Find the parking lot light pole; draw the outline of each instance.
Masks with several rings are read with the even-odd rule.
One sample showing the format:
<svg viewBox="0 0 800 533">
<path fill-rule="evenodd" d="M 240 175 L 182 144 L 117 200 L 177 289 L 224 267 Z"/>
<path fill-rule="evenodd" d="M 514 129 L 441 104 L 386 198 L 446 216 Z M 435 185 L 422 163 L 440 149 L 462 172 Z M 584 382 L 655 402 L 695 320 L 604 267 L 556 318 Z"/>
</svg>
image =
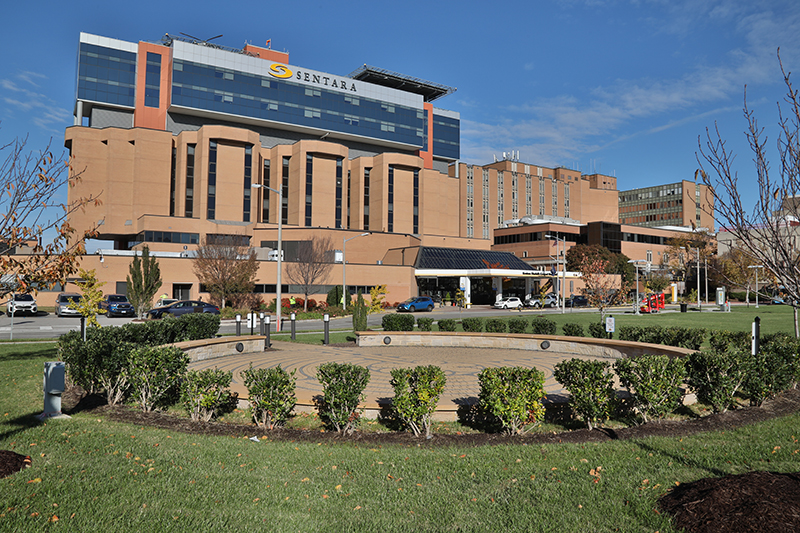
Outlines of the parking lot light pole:
<svg viewBox="0 0 800 533">
<path fill-rule="evenodd" d="M 283 196 L 281 191 L 265 185 L 259 184 L 252 184 L 251 188 L 265 188 L 277 194 L 279 199 L 278 206 L 278 225 L 277 248 L 277 265 L 276 288 L 276 332 L 280 332 L 282 324 L 281 319 L 281 314 L 282 306 L 281 302 L 282 298 L 281 286 L 282 264 L 282 216 Z"/>
<path fill-rule="evenodd" d="M 556 240 L 556 256 L 557 266 L 560 262 L 558 252 L 558 243 L 559 241 L 563 242 L 563 251 L 564 255 L 563 264 L 564 262 L 563 271 L 563 280 L 558 285 L 558 290 L 556 295 L 560 302 L 557 299 L 557 304 L 561 309 L 561 313 L 565 314 L 565 293 L 566 271 L 566 260 L 565 256 L 566 252 L 566 238 L 560 238 L 556 235 L 546 234 L 545 238 Z"/>
<path fill-rule="evenodd" d="M 343 281 L 342 287 L 343 291 L 342 299 L 343 307 L 346 311 L 347 304 L 349 299 L 347 296 L 346 281 L 346 242 L 353 239 L 360 237 L 366 236 L 371 234 L 368 232 L 367 232 L 348 238 L 344 238 L 343 241 L 342 259 Z"/>
<path fill-rule="evenodd" d="M 638 264 L 647 261 L 643 260 L 629 260 L 628 263 L 634 264 L 636 273 L 636 300 L 634 305 L 635 309 L 635 314 L 640 316 L 639 293 L 639 287 L 638 268 Z"/>
<path fill-rule="evenodd" d="M 755 293 L 756 299 L 755 308 L 757 309 L 759 308 L 758 291 L 758 270 L 759 268 L 763 268 L 763 265 L 751 265 L 747 267 L 750 269 L 755 269 Z"/>
</svg>

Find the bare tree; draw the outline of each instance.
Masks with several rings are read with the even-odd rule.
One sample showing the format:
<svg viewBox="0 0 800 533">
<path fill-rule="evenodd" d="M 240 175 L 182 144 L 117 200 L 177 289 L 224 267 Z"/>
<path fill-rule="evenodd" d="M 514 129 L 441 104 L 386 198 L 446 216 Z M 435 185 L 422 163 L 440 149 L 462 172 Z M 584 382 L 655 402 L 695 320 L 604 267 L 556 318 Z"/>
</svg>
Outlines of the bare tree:
<svg viewBox="0 0 800 533">
<path fill-rule="evenodd" d="M 222 308 L 231 297 L 241 294 L 251 293 L 254 287 L 254 280 L 258 270 L 258 264 L 255 251 L 248 246 L 247 237 L 240 235 L 217 235 L 203 239 L 203 244 L 197 249 L 193 264 L 193 270 L 198 279 L 215 300 L 220 301 Z"/>
<path fill-rule="evenodd" d="M 742 196 L 738 187 L 738 174 L 733 169 L 734 154 L 727 148 L 717 125 L 712 132 L 707 129 L 705 139 L 699 139 L 698 170 L 695 176 L 711 187 L 715 203 L 716 216 L 735 239 L 737 246 L 749 254 L 778 280 L 794 309 L 795 337 L 800 337 L 797 308 L 800 303 L 800 268 L 796 243 L 800 218 L 800 132 L 800 101 L 780 58 L 778 49 L 778 60 L 787 92 L 783 104 L 778 101 L 779 133 L 776 145 L 779 159 L 777 170 L 771 168 L 767 152 L 767 137 L 760 127 L 752 110 L 748 108 L 745 94 L 743 114 L 747 124 L 746 137 L 752 150 L 758 193 L 752 208 L 748 205 L 751 198 Z"/>
<path fill-rule="evenodd" d="M 289 262 L 286 269 L 287 277 L 291 283 L 300 286 L 304 296 L 304 311 L 308 311 L 308 295 L 315 293 L 315 286 L 325 279 L 333 266 L 331 251 L 333 247 L 333 242 L 330 236 L 321 237 L 315 236 L 298 243 L 297 254 L 294 262 Z"/>
<path fill-rule="evenodd" d="M 0 158 L 5 155 L 0 164 L 0 270 L 2 277 L 0 284 L 0 297 L 12 291 L 26 292 L 60 282 L 76 271 L 77 258 L 85 252 L 84 240 L 95 235 L 93 227 L 81 232 L 70 226 L 67 220 L 72 213 L 91 203 L 99 204 L 98 195 L 73 198 L 64 203 L 58 197 L 66 196 L 67 190 L 80 180 L 81 172 L 75 171 L 67 160 L 53 155 L 48 144 L 43 152 L 28 151 L 26 139 L 17 139 L 0 147 Z"/>
<path fill-rule="evenodd" d="M 597 307 L 601 314 L 601 320 L 604 320 L 607 309 L 624 301 L 629 284 L 623 280 L 621 276 L 606 273 L 610 261 L 597 255 L 585 255 L 580 265 L 580 270 L 585 286 L 584 293 L 592 307 Z"/>
</svg>

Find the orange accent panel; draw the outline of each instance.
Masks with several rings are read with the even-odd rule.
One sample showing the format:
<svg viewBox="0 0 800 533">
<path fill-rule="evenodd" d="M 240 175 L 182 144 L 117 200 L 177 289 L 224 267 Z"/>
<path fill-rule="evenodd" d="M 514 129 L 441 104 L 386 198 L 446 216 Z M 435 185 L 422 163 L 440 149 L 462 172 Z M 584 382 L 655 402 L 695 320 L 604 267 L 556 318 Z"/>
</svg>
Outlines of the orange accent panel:
<svg viewBox="0 0 800 533">
<path fill-rule="evenodd" d="M 286 52 L 281 52 L 266 48 L 256 46 L 249 44 L 245 44 L 244 51 L 258 55 L 259 58 L 266 60 L 288 64 L 289 62 L 289 54 Z"/>
<path fill-rule="evenodd" d="M 427 125 L 428 151 L 420 150 L 419 152 L 419 156 L 423 161 L 424 169 L 432 169 L 433 157 L 432 151 L 433 135 L 433 107 L 431 103 L 424 103 L 423 106 L 427 116 L 428 121 Z"/>
<path fill-rule="evenodd" d="M 135 105 L 134 116 L 134 127 L 150 128 L 164 131 L 166 128 L 166 118 L 171 96 L 171 74 L 172 70 L 171 49 L 165 46 L 149 43 L 139 42 L 138 46 Z M 159 108 L 145 107 L 145 90 L 147 59 L 148 52 L 157 54 L 161 56 L 161 74 L 159 86 Z"/>
</svg>

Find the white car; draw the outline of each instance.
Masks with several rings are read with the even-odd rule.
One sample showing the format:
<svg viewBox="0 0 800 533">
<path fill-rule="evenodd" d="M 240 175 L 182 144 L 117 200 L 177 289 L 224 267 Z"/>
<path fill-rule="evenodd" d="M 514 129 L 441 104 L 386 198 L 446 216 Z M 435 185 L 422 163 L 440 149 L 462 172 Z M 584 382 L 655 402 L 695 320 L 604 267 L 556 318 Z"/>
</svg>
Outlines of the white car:
<svg viewBox="0 0 800 533">
<path fill-rule="evenodd" d="M 493 308 L 505 309 L 516 308 L 518 309 L 523 307 L 522 301 L 517 297 L 504 297 L 494 303 Z"/>
<path fill-rule="evenodd" d="M 36 315 L 38 312 L 37 303 L 31 294 L 23 294 L 13 294 L 9 299 L 7 303 L 7 308 L 6 310 L 7 316 L 27 314 Z"/>
</svg>

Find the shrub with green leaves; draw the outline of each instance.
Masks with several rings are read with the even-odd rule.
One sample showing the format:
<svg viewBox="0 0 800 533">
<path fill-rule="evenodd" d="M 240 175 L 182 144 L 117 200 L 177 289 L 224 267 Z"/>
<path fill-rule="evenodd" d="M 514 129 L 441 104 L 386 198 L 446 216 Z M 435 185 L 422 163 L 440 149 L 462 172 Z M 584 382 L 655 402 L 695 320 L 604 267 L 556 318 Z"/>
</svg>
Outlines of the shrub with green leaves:
<svg viewBox="0 0 800 533">
<path fill-rule="evenodd" d="M 724 412 L 735 405 L 734 397 L 741 389 L 751 368 L 749 351 L 734 348 L 722 353 L 706 351 L 693 353 L 686 359 L 687 375 L 687 383 L 695 392 L 699 401 L 712 407 L 713 412 Z"/>
<path fill-rule="evenodd" d="M 683 393 L 680 388 L 686 377 L 686 370 L 683 359 L 671 358 L 665 355 L 644 355 L 636 358 L 618 359 L 614 364 L 614 368 L 622 384 L 630 394 L 635 407 L 645 423 L 653 419 L 662 419 L 681 405 Z"/>
<path fill-rule="evenodd" d="M 181 316 L 176 319 L 176 325 L 178 330 L 173 338 L 172 342 L 177 342 L 204 339 L 214 338 L 219 330 L 220 324 L 220 316 L 209 313 L 188 313 Z"/>
<path fill-rule="evenodd" d="M 508 325 L 505 320 L 498 318 L 489 318 L 486 322 L 486 332 L 495 333 L 508 333 Z"/>
<path fill-rule="evenodd" d="M 370 373 L 368 368 L 356 365 L 330 362 L 322 364 L 318 367 L 316 376 L 322 386 L 323 393 L 322 398 L 318 403 L 318 409 L 320 417 L 328 426 L 340 433 L 351 433 L 357 426 L 362 410 L 358 407 L 365 397 L 364 391 L 370 380 Z"/>
<path fill-rule="evenodd" d="M 482 318 L 474 317 L 471 317 L 462 319 L 462 327 L 465 332 L 483 332 L 484 321 Z"/>
<path fill-rule="evenodd" d="M 506 432 L 510 434 L 517 434 L 524 433 L 529 428 L 543 420 L 545 409 L 541 401 L 545 396 L 544 385 L 545 377 L 543 372 L 535 368 L 513 367 L 502 367 L 498 368 L 486 368 L 480 372 L 478 377 L 480 386 L 479 405 L 486 412 L 498 418 Z"/>
<path fill-rule="evenodd" d="M 742 388 L 744 395 L 748 397 L 752 406 L 760 406 L 766 400 L 791 387 L 795 382 L 800 365 L 798 361 L 798 340 L 781 333 L 763 337 L 759 352 L 756 356 L 751 356 L 751 363 L 749 371 Z"/>
<path fill-rule="evenodd" d="M 584 336 L 583 326 L 579 324 L 571 323 L 565 323 L 562 328 L 565 336 L 580 337 Z"/>
<path fill-rule="evenodd" d="M 706 330 L 705 328 L 687 328 L 685 337 L 681 339 L 680 346 L 692 350 L 699 350 L 705 340 Z"/>
<path fill-rule="evenodd" d="M 420 331 L 432 331 L 432 327 L 434 320 L 428 317 L 421 317 L 417 319 L 417 325 Z"/>
<path fill-rule="evenodd" d="M 457 324 L 454 319 L 439 319 L 437 324 L 439 331 L 443 331 L 454 332 L 456 331 Z"/>
<path fill-rule="evenodd" d="M 259 426 L 271 429 L 287 420 L 296 404 L 296 397 L 295 392 L 296 386 L 295 369 L 290 373 L 278 366 L 273 368 L 262 368 L 254 369 L 251 364 L 249 369 L 241 373 L 244 383 L 248 390 L 251 413 L 255 422 Z"/>
<path fill-rule="evenodd" d="M 384 331 L 413 331 L 415 322 L 414 316 L 410 314 L 387 314 L 382 317 L 382 326 Z"/>
<path fill-rule="evenodd" d="M 589 331 L 591 337 L 596 338 L 608 338 L 608 334 L 605 330 L 605 324 L 601 322 L 599 323 L 590 323 L 588 327 Z"/>
<path fill-rule="evenodd" d="M 181 349 L 171 346 L 144 346 L 134 348 L 128 355 L 125 373 L 130 384 L 131 396 L 138 407 L 146 412 L 165 408 L 175 403 L 179 396 L 180 384 L 183 377 L 186 373 L 190 358 Z"/>
<path fill-rule="evenodd" d="M 542 335 L 556 335 L 557 330 L 557 326 L 555 321 L 548 319 L 544 317 L 534 317 L 531 324 L 533 334 Z"/>
<path fill-rule="evenodd" d="M 414 368 L 391 369 L 391 385 L 395 391 L 392 403 L 393 410 L 399 421 L 413 431 L 414 435 L 419 436 L 424 430 L 426 437 L 431 437 L 432 415 L 436 408 L 439 398 L 443 391 L 446 383 L 446 378 L 440 366 L 418 366 Z"/>
<path fill-rule="evenodd" d="M 232 411 L 235 407 L 239 396 L 229 390 L 232 379 L 232 372 L 209 368 L 202 370 L 189 370 L 183 380 L 181 386 L 181 402 L 192 420 L 207 422 L 223 413 Z"/>
<path fill-rule="evenodd" d="M 513 334 L 522 334 L 526 333 L 528 326 L 528 321 L 526 318 L 518 317 L 512 317 L 508 322 L 509 332 Z"/>
<path fill-rule="evenodd" d="M 357 295 L 356 301 L 352 309 L 353 314 L 352 317 L 354 331 L 367 331 L 369 308 L 360 291 L 359 291 Z"/>
<path fill-rule="evenodd" d="M 611 364 L 605 361 L 587 360 L 575 358 L 556 364 L 554 368 L 554 377 L 560 384 L 568 390 L 571 396 L 569 402 L 572 408 L 586 423 L 590 430 L 597 426 L 610 417 L 616 405 L 616 397 L 613 384 L 614 374 L 610 370 Z"/>
<path fill-rule="evenodd" d="M 662 344 L 663 338 L 663 327 L 655 325 L 651 325 L 646 327 L 641 328 L 641 335 L 639 339 L 639 342 L 655 344 Z"/>
<path fill-rule="evenodd" d="M 69 332 L 60 337 L 58 343 L 58 355 L 67 365 L 68 375 L 72 382 L 80 386 L 90 393 L 103 392 L 109 405 L 115 405 L 124 399 L 129 386 L 128 375 L 125 371 L 128 363 L 128 354 L 135 346 L 131 342 L 126 342 L 121 334 L 121 327 L 87 328 L 87 341 L 83 341 L 79 332 Z"/>
<path fill-rule="evenodd" d="M 751 332 L 745 331 L 714 330 L 710 332 L 709 343 L 713 351 L 717 353 L 722 353 L 726 351 L 730 348 L 749 349 L 751 344 Z"/>
<path fill-rule="evenodd" d="M 626 341 L 639 342 L 642 335 L 642 327 L 638 326 L 623 325 L 618 328 L 619 332 L 619 339 Z"/>
</svg>

